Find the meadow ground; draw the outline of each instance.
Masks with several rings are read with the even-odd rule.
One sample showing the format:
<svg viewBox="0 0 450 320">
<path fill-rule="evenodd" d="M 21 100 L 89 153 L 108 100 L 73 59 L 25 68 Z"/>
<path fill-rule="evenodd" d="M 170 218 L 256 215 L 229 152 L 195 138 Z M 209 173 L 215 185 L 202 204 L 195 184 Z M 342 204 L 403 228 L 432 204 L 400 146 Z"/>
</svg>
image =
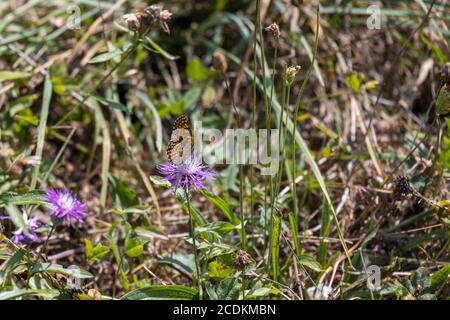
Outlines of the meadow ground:
<svg viewBox="0 0 450 320">
<path fill-rule="evenodd" d="M 315 1 L 285 0 L 186 0 L 155 2 L 101 0 L 23 1 L 0 1 L 0 299 L 289 299 L 449 299 L 450 225 L 450 7 L 447 1 Z"/>
</svg>

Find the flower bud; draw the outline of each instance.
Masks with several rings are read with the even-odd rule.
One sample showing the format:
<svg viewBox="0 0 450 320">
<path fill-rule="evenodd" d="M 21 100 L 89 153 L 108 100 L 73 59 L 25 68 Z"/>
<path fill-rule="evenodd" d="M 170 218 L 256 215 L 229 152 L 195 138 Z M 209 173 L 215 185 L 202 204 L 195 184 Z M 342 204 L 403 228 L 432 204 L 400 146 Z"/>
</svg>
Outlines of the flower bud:
<svg viewBox="0 0 450 320">
<path fill-rule="evenodd" d="M 225 56 L 222 52 L 218 51 L 215 51 L 213 54 L 213 65 L 215 69 L 224 73 L 225 73 L 228 67 L 227 61 Z"/>
</svg>

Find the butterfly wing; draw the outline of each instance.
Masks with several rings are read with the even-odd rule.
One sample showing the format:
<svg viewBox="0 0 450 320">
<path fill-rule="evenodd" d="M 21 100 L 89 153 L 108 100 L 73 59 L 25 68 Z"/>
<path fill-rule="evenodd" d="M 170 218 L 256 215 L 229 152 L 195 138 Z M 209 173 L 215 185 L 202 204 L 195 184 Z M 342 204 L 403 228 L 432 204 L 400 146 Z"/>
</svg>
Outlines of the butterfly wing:
<svg viewBox="0 0 450 320">
<path fill-rule="evenodd" d="M 171 163 L 177 165 L 182 163 L 186 161 L 191 155 L 193 151 L 194 141 L 190 124 L 189 120 L 186 115 L 182 115 L 174 121 L 173 129 L 169 143 L 167 149 L 167 157 Z"/>
<path fill-rule="evenodd" d="M 450 85 L 448 84 L 444 84 L 439 92 L 438 96 L 436 100 L 436 112 L 438 116 L 444 116 L 450 113 Z"/>
</svg>

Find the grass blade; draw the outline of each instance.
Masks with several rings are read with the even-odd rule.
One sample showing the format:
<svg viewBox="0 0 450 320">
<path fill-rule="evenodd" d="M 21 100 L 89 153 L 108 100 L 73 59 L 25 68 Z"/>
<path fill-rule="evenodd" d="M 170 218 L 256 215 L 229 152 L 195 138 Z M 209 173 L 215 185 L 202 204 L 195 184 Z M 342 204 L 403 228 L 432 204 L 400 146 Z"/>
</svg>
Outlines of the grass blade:
<svg viewBox="0 0 450 320">
<path fill-rule="evenodd" d="M 50 71 L 48 71 L 45 77 L 44 85 L 44 89 L 42 103 L 39 125 L 38 132 L 38 138 L 36 150 L 36 156 L 40 159 L 42 159 L 43 150 L 45 139 L 47 121 L 49 110 L 50 103 L 52 95 L 52 85 Z M 30 186 L 30 191 L 35 190 L 37 182 L 40 170 L 40 165 L 36 165 L 34 169 Z"/>
</svg>

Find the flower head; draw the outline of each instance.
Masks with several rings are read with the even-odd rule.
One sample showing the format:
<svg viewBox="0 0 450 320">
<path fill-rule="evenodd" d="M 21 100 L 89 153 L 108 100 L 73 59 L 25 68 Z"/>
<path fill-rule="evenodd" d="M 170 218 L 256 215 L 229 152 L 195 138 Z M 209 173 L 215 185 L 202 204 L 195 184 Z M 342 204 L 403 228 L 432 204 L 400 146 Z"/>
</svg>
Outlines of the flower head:
<svg viewBox="0 0 450 320">
<path fill-rule="evenodd" d="M 71 218 L 75 218 L 78 222 L 83 222 L 83 220 L 87 214 L 85 210 L 85 205 L 77 199 L 75 195 L 66 189 L 59 191 L 53 189 L 49 189 L 43 200 L 50 202 L 51 208 L 51 214 L 57 218 L 62 219 L 66 219 L 67 224 L 70 224 Z"/>
<path fill-rule="evenodd" d="M 157 168 L 161 174 L 165 176 L 163 179 L 170 182 L 174 188 L 183 187 L 187 193 L 192 186 L 196 190 L 202 188 L 207 178 L 211 178 L 215 176 L 206 165 L 202 165 L 198 159 L 193 155 L 192 155 L 190 159 L 178 165 L 168 162 L 157 166 Z"/>
<path fill-rule="evenodd" d="M 12 239 L 13 243 L 18 244 L 20 243 L 25 244 L 32 242 L 41 242 L 41 240 L 37 234 L 36 233 L 36 229 L 37 229 L 43 226 L 43 223 L 36 218 L 28 218 L 28 217 L 24 212 L 23 214 L 23 219 L 25 223 L 26 227 L 26 229 L 22 228 L 18 228 L 17 230 L 13 232 L 13 236 Z"/>
<path fill-rule="evenodd" d="M 281 34 L 279 26 L 278 27 L 277 23 L 273 22 L 272 24 L 265 28 L 265 29 L 267 32 L 271 32 L 274 38 L 278 39 L 279 38 Z"/>
<path fill-rule="evenodd" d="M 292 85 L 297 75 L 301 69 L 301 66 L 297 65 L 295 66 L 289 66 L 286 70 L 286 79 L 289 85 Z"/>
<path fill-rule="evenodd" d="M 126 14 L 122 17 L 127 24 L 129 30 L 137 32 L 141 34 L 145 32 L 149 28 L 150 24 L 157 21 L 164 32 L 169 33 L 170 31 L 167 21 L 171 18 L 172 14 L 169 10 L 163 10 L 158 6 L 153 5 L 140 12 Z"/>
<path fill-rule="evenodd" d="M 125 14 L 123 17 L 128 26 L 128 29 L 134 31 L 141 33 L 144 31 L 147 25 L 144 19 L 141 14 L 137 13 L 132 13 L 128 14 Z"/>
</svg>

